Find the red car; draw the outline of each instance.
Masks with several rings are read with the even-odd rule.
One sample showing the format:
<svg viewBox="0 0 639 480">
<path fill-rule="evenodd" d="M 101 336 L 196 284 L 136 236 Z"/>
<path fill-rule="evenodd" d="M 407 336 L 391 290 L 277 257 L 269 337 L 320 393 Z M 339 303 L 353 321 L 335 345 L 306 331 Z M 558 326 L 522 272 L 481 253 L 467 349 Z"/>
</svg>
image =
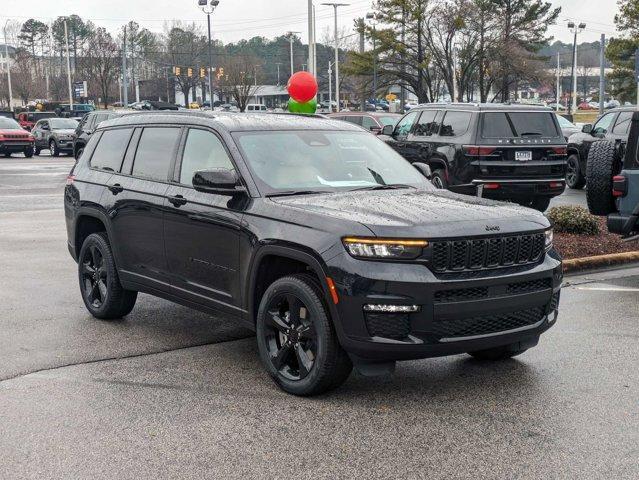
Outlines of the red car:
<svg viewBox="0 0 639 480">
<path fill-rule="evenodd" d="M 353 123 L 371 131 L 371 132 L 379 135 L 385 125 L 390 125 L 395 126 L 402 117 L 403 116 L 399 114 L 380 112 L 341 112 L 327 115 L 328 117 Z"/>
<path fill-rule="evenodd" d="M 596 108 L 586 102 L 582 102 L 578 105 L 578 109 L 581 110 L 596 110 Z"/>
<path fill-rule="evenodd" d="M 29 158 L 34 155 L 34 137 L 28 132 L 23 129 L 15 120 L 8 118 L 0 117 L 0 153 L 7 157 L 11 156 L 12 153 L 24 153 L 25 157 Z"/>
<path fill-rule="evenodd" d="M 26 130 L 30 131 L 36 123 L 40 120 L 48 118 L 53 118 L 57 117 L 56 112 L 24 112 L 19 114 L 17 119 L 21 127 Z"/>
</svg>

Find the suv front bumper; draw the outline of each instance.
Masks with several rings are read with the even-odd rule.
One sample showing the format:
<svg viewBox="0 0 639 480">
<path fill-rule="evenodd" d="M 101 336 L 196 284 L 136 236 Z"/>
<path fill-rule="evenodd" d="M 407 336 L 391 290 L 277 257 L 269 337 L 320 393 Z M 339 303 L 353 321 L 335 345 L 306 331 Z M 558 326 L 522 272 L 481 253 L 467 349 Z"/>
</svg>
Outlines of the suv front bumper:
<svg viewBox="0 0 639 480">
<path fill-rule="evenodd" d="M 372 361 L 405 360 L 450 355 L 519 343 L 532 346 L 537 343 L 538 336 L 552 326 L 557 317 L 560 290 L 563 277 L 559 257 L 552 249 L 537 266 L 515 267 L 487 272 L 471 272 L 455 276 L 435 275 L 425 265 L 357 260 L 344 253 L 328 262 L 329 274 L 335 283 L 339 297 L 336 326 L 342 347 L 351 354 Z M 419 311 L 405 314 L 364 312 L 364 305 L 396 305 L 419 306 Z"/>
</svg>

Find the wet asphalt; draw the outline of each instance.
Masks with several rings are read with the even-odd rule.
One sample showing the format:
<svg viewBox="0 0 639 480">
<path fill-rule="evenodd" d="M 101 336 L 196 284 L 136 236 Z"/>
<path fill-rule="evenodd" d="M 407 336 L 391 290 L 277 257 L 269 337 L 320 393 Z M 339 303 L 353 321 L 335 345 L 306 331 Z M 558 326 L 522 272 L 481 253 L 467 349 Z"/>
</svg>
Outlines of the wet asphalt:
<svg viewBox="0 0 639 480">
<path fill-rule="evenodd" d="M 461 356 L 400 363 L 394 376 L 368 379 L 355 374 L 337 391 L 312 399 L 295 398 L 279 391 L 261 369 L 252 333 L 226 321 L 141 294 L 132 315 L 117 322 L 99 322 L 88 316 L 80 298 L 74 262 L 67 253 L 61 191 L 73 161 L 46 157 L 28 160 L 17 157 L 0 161 L 0 478 L 131 479 L 162 478 L 518 478 L 639 478 L 639 266 L 566 278 L 558 324 L 543 337 L 538 347 L 511 361 L 489 365 Z"/>
</svg>

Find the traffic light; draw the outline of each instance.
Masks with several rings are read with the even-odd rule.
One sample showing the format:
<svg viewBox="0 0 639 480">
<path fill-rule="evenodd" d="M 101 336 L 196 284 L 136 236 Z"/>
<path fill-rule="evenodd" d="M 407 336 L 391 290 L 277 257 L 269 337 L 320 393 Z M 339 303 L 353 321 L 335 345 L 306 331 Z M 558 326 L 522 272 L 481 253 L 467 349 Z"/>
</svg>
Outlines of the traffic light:
<svg viewBox="0 0 639 480">
<path fill-rule="evenodd" d="M 193 77 L 193 68 L 188 67 L 187 70 L 187 75 L 189 78 Z"/>
<path fill-rule="evenodd" d="M 174 66 L 174 73 L 176 76 L 180 76 L 181 74 L 181 67 L 176 66 L 175 68 Z"/>
<path fill-rule="evenodd" d="M 217 78 L 218 80 L 224 77 L 224 69 L 223 67 L 219 67 L 217 70 Z"/>
<path fill-rule="evenodd" d="M 200 68 L 199 73 L 200 78 L 205 78 L 206 76 L 206 68 L 202 68 L 204 67 Z"/>
</svg>

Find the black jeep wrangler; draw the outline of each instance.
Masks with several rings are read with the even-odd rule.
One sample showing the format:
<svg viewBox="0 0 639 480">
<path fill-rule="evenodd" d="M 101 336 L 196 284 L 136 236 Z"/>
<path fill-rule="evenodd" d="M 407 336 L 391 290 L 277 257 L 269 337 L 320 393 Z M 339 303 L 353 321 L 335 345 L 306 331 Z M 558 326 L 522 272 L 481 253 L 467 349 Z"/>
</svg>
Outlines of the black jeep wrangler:
<svg viewBox="0 0 639 480">
<path fill-rule="evenodd" d="M 566 142 L 555 114 L 549 108 L 532 106 L 491 104 L 432 104 L 414 108 L 399 121 L 396 127 L 386 126 L 382 132 L 386 141 L 405 158 L 411 162 L 422 162 L 428 164 L 433 172 L 432 181 L 436 187 L 466 194 L 511 201 L 543 211 L 547 209 L 552 197 L 559 195 L 565 190 L 566 156 Z"/>
<path fill-rule="evenodd" d="M 391 371 L 396 361 L 465 353 L 486 361 L 510 358 L 532 348 L 557 319 L 562 272 L 561 259 L 554 250 L 552 230 L 545 216 L 531 209 L 435 189 L 424 175 L 372 134 L 348 122 L 283 114 L 213 114 L 209 112 L 128 115 L 101 123 L 70 174 L 64 194 L 69 250 L 78 264 L 78 280 L 83 301 L 92 316 L 102 319 L 120 318 L 132 311 L 140 291 L 225 317 L 256 330 L 259 353 L 266 370 L 283 390 L 299 395 L 310 395 L 334 388 L 346 380 L 353 366 L 367 374 Z"/>
<path fill-rule="evenodd" d="M 639 235 L 639 112 L 635 111 L 632 115 L 629 130 L 628 142 L 620 140 L 604 140 L 593 143 L 590 149 L 587 164 L 587 180 L 588 184 L 587 197 L 589 209 L 594 215 L 607 216 L 608 230 L 629 239 Z"/>
</svg>

